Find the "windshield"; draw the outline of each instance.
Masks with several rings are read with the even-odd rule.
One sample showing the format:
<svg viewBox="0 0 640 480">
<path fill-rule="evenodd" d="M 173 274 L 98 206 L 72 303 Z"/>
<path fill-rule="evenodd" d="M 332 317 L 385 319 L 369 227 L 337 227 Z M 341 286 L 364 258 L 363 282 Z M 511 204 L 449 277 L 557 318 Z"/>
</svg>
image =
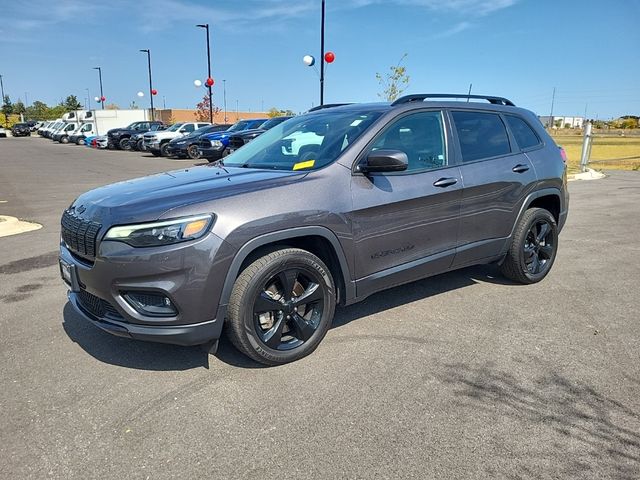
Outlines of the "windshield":
<svg viewBox="0 0 640 480">
<path fill-rule="evenodd" d="M 320 168 L 332 162 L 372 124 L 382 114 L 378 112 L 356 112 L 352 111 L 338 112 L 327 111 L 293 118 L 273 127 L 242 148 L 224 159 L 224 166 L 237 167 L 287 170 L 303 170 Z"/>
<path fill-rule="evenodd" d="M 230 127 L 227 131 L 233 132 L 234 131 L 238 131 L 245 130 L 249 124 L 249 122 L 247 121 L 240 121 Z"/>
<path fill-rule="evenodd" d="M 267 130 L 289 119 L 291 117 L 275 117 L 263 123 L 260 127 L 262 129 Z"/>
<path fill-rule="evenodd" d="M 199 128 L 190 133 L 187 137 L 194 137 L 199 136 L 203 134 L 208 133 L 213 130 L 211 130 L 213 126 L 208 125 Z"/>
<path fill-rule="evenodd" d="M 181 128 L 184 124 L 185 123 L 176 123 L 164 131 L 168 131 L 172 132 L 176 131 Z"/>
</svg>

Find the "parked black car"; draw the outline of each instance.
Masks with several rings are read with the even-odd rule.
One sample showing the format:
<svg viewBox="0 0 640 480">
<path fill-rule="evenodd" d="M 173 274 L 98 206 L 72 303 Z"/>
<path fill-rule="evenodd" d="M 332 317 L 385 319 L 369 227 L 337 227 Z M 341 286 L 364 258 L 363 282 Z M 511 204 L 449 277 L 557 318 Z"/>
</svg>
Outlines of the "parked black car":
<svg viewBox="0 0 640 480">
<path fill-rule="evenodd" d="M 164 130 L 169 126 L 161 123 L 151 125 L 149 131 L 142 131 L 138 133 L 133 134 L 129 140 L 129 146 L 132 150 L 139 151 L 145 151 L 146 149 L 144 145 L 143 137 L 145 133 L 150 132 Z"/>
<path fill-rule="evenodd" d="M 176 138 L 170 141 L 167 150 L 167 157 L 175 156 L 183 158 L 186 157 L 193 159 L 199 158 L 198 142 L 201 136 L 210 133 L 225 131 L 231 127 L 231 124 L 216 124 L 199 128 L 187 136 Z"/>
<path fill-rule="evenodd" d="M 263 118 L 258 119 L 250 119 L 240 120 L 233 125 L 227 130 L 223 132 L 218 132 L 202 135 L 198 144 L 199 156 L 210 162 L 214 162 L 221 159 L 228 145 L 229 137 L 235 133 L 248 130 L 260 128 L 269 119 Z"/>
<path fill-rule="evenodd" d="M 30 136 L 31 135 L 31 131 L 30 126 L 26 123 L 17 123 L 12 127 L 11 132 L 14 137 L 26 136 Z"/>
<path fill-rule="evenodd" d="M 108 148 L 112 149 L 113 148 L 124 150 L 128 150 L 131 148 L 130 144 L 130 140 L 133 134 L 144 133 L 152 130 L 152 126 L 155 126 L 154 130 L 164 123 L 160 121 L 139 121 L 131 124 L 128 127 L 112 129 L 107 132 L 108 142 Z"/>
<path fill-rule="evenodd" d="M 291 116 L 281 116 L 270 119 L 260 126 L 260 128 L 242 131 L 230 136 L 228 145 L 223 154 L 223 158 L 254 139 L 271 128 L 293 117 Z"/>
</svg>

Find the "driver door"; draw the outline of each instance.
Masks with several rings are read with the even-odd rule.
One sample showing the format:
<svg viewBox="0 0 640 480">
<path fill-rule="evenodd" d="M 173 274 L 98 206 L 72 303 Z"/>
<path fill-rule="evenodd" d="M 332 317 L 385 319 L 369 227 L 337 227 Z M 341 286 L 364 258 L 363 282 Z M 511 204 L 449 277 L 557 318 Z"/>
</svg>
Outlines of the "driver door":
<svg viewBox="0 0 640 480">
<path fill-rule="evenodd" d="M 402 283 L 445 271 L 449 268 L 454 257 L 458 231 L 462 184 L 459 167 L 454 164 L 447 146 L 447 125 L 443 112 L 431 110 L 411 113 L 394 121 L 381 132 L 364 154 L 363 160 L 370 151 L 381 149 L 401 150 L 408 156 L 408 169 L 402 172 L 358 174 L 352 175 L 352 192 L 353 210 L 351 217 L 355 248 L 355 268 L 358 281 L 357 294 L 363 296 L 394 284 Z"/>
</svg>

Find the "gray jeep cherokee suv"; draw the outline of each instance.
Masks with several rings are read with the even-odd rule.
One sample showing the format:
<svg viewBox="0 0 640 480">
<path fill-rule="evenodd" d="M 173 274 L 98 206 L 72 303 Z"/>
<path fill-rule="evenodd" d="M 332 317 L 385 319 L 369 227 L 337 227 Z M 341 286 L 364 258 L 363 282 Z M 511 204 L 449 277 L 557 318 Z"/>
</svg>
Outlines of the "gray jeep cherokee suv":
<svg viewBox="0 0 640 480">
<path fill-rule="evenodd" d="M 568 207 L 564 156 L 534 114 L 501 97 L 438 95 L 408 95 L 390 103 L 322 106 L 278 125 L 217 164 L 174 171 L 98 188 L 78 197 L 63 214 L 60 251 L 61 274 L 70 288 L 69 301 L 82 316 L 107 332 L 124 337 L 184 345 L 204 344 L 214 353 L 223 328 L 237 348 L 256 361 L 272 365 L 293 361 L 313 352 L 328 331 L 337 304 L 350 305 L 387 288 L 474 264 L 498 263 L 506 276 L 520 283 L 541 281 L 552 268 Z M 443 100 L 462 97 L 467 102 Z"/>
</svg>

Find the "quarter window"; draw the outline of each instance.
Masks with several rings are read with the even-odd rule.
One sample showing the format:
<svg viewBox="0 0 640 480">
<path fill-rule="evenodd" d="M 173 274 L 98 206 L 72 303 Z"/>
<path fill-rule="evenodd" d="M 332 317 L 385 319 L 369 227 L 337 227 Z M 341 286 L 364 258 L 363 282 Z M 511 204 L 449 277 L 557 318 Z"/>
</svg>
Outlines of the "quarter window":
<svg viewBox="0 0 640 480">
<path fill-rule="evenodd" d="M 511 153 L 511 149 L 506 129 L 504 124 L 499 115 L 491 113 L 459 111 L 454 111 L 452 114 L 458 137 L 461 149 L 463 163 L 494 157 Z"/>
<path fill-rule="evenodd" d="M 408 160 L 408 171 L 414 171 L 436 169 L 447 165 L 442 114 L 438 111 L 430 111 L 412 114 L 395 121 L 385 129 L 375 142 L 371 150 L 387 149 L 403 151 L 407 156 Z"/>
<path fill-rule="evenodd" d="M 521 149 L 525 149 L 539 145 L 540 141 L 538 137 L 531 127 L 523 119 L 510 115 L 506 115 L 507 122 L 516 141 Z"/>
</svg>

